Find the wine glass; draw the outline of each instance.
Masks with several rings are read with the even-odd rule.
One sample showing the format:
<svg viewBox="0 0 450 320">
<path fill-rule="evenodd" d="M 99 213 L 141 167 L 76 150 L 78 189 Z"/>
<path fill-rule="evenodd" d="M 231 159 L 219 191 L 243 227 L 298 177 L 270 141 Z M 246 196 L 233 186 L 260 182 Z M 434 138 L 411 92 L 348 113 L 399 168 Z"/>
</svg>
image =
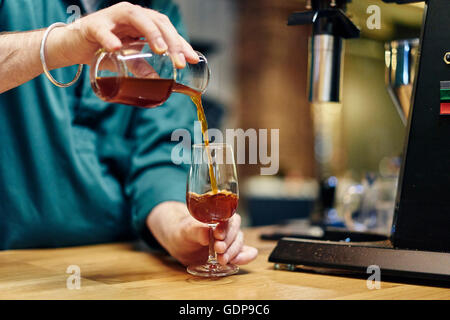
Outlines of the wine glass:
<svg viewBox="0 0 450 320">
<path fill-rule="evenodd" d="M 199 265 L 192 265 L 188 266 L 187 271 L 191 274 L 196 276 L 211 277 L 217 277 L 226 276 L 234 274 L 240 270 L 238 266 L 232 264 L 222 265 L 218 263 L 214 246 L 214 237 L 213 233 L 215 228 L 220 222 L 224 222 L 231 218 L 235 212 L 238 204 L 238 183 L 234 158 L 233 151 L 230 145 L 218 143 L 211 143 L 207 145 L 203 144 L 196 144 L 192 146 L 191 165 L 187 183 L 186 201 L 190 213 L 195 219 L 208 225 L 209 227 L 209 253 L 207 262 Z M 214 179 L 216 183 L 212 183 Z M 213 188 L 217 185 L 217 189 Z"/>
</svg>

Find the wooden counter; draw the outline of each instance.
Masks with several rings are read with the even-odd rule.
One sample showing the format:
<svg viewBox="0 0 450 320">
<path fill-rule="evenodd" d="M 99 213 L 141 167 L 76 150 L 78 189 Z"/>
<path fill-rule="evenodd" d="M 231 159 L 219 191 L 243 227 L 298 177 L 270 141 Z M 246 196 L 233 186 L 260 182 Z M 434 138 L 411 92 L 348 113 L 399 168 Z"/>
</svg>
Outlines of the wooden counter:
<svg viewBox="0 0 450 320">
<path fill-rule="evenodd" d="M 261 241 L 258 237 L 262 229 L 245 229 L 247 243 L 256 246 L 259 250 L 259 255 L 256 261 L 242 267 L 239 274 L 216 280 L 200 279 L 187 274 L 184 268 L 173 260 L 161 254 L 140 249 L 134 243 L 109 244 L 58 249 L 20 250 L 0 252 L 0 299 L 450 299 L 450 289 L 445 288 L 386 282 L 382 282 L 380 290 L 368 290 L 366 284 L 366 280 L 362 279 L 298 272 L 273 270 L 273 264 L 266 261 L 276 242 Z M 66 271 L 69 265 L 78 265 L 81 271 L 81 288 L 70 290 L 65 286 L 69 275 Z"/>
</svg>

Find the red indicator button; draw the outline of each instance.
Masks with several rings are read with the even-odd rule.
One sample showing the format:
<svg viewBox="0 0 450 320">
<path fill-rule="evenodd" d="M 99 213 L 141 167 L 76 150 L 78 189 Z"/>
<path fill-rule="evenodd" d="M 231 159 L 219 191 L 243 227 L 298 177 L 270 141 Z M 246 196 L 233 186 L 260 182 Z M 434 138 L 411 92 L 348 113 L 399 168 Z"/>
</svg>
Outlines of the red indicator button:
<svg viewBox="0 0 450 320">
<path fill-rule="evenodd" d="M 450 102 L 444 102 L 446 103 L 441 103 L 440 106 L 440 115 L 450 115 Z"/>
</svg>

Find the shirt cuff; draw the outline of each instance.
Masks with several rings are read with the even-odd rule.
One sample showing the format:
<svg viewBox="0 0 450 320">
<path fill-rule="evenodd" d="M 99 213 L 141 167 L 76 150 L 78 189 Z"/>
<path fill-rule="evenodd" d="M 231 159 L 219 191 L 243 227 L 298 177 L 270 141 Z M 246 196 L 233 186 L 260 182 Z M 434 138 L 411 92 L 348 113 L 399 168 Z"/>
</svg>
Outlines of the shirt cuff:
<svg viewBox="0 0 450 320">
<path fill-rule="evenodd" d="M 136 180 L 134 186 L 135 189 L 132 206 L 132 224 L 135 231 L 151 248 L 162 248 L 150 231 L 146 223 L 147 218 L 150 213 L 158 204 L 169 201 L 173 201 L 186 203 L 186 189 L 187 173 L 183 167 L 178 167 L 171 165 L 160 166 L 149 169 Z"/>
</svg>

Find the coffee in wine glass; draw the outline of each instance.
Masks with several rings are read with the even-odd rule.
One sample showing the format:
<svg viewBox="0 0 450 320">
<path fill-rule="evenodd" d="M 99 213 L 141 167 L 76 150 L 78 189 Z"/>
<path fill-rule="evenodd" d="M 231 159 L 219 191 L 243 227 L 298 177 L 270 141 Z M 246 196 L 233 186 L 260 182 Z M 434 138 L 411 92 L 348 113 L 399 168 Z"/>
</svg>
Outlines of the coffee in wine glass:
<svg viewBox="0 0 450 320">
<path fill-rule="evenodd" d="M 195 219 L 208 225 L 210 235 L 209 252 L 208 261 L 204 264 L 188 266 L 187 271 L 193 275 L 207 277 L 217 277 L 230 275 L 235 273 L 239 270 L 238 266 L 232 264 L 222 265 L 218 263 L 214 249 L 214 243 L 215 239 L 213 233 L 215 227 L 220 223 L 229 220 L 235 213 L 237 208 L 239 196 L 238 191 L 238 184 L 233 151 L 229 144 L 211 143 L 209 144 L 199 144 L 193 145 L 192 150 L 191 163 L 187 185 L 186 200 L 189 212 Z"/>
</svg>

